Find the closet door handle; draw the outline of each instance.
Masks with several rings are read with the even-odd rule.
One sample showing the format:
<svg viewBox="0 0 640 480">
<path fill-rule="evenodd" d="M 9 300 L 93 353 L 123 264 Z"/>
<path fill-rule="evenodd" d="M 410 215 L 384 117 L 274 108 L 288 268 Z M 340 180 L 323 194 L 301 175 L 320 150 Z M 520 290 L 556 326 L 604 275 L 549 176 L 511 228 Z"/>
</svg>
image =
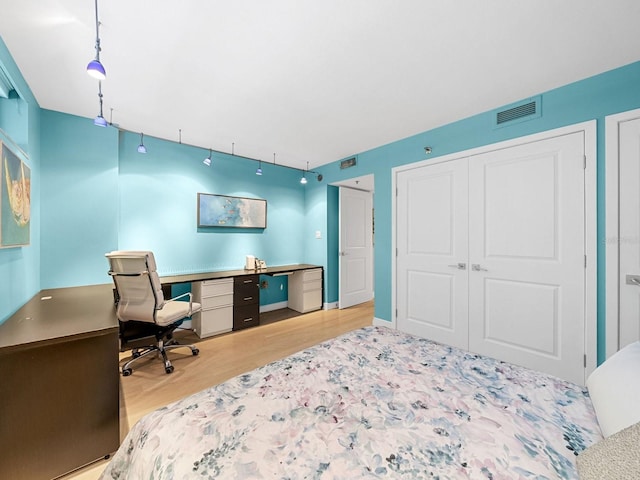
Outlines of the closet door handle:
<svg viewBox="0 0 640 480">
<path fill-rule="evenodd" d="M 625 278 L 626 278 L 626 282 L 624 282 L 628 285 L 631 285 L 640 286 L 640 275 L 633 275 L 627 274 Z"/>
<path fill-rule="evenodd" d="M 488 271 L 488 270 L 484 268 L 479 264 L 472 264 L 472 270 L 475 271 Z"/>
<path fill-rule="evenodd" d="M 447 265 L 449 266 L 447 267 L 454 268 L 461 270 L 466 270 L 466 263 L 460 262 L 461 263 Z"/>
</svg>

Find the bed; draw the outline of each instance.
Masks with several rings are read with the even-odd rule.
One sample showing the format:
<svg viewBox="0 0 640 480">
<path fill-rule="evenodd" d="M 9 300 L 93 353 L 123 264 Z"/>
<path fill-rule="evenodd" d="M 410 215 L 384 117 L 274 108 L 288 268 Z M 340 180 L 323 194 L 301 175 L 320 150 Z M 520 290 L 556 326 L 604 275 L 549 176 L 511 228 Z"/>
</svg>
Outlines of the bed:
<svg viewBox="0 0 640 480">
<path fill-rule="evenodd" d="M 151 413 L 134 425 L 104 471 L 100 479 L 185 479 L 189 478 L 254 479 L 365 479 L 369 478 L 446 479 L 577 479 L 576 455 L 604 439 L 587 389 L 551 376 L 382 327 L 366 327 L 317 345 L 190 396 Z"/>
</svg>

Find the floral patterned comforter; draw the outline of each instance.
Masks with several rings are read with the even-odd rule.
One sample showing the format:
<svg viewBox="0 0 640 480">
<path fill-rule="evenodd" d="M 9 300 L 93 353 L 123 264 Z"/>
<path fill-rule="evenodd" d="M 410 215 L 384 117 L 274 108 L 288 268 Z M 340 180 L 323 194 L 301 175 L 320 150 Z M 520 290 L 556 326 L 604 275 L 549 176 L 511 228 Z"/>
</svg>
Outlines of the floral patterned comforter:
<svg viewBox="0 0 640 480">
<path fill-rule="evenodd" d="M 103 473 L 101 479 L 277 479 L 281 480 L 393 478 L 410 479 L 578 479 L 574 455 L 602 438 L 586 389 L 547 375 L 385 328 L 366 327 L 313 347 L 178 401 L 145 416 L 134 426 Z"/>
</svg>

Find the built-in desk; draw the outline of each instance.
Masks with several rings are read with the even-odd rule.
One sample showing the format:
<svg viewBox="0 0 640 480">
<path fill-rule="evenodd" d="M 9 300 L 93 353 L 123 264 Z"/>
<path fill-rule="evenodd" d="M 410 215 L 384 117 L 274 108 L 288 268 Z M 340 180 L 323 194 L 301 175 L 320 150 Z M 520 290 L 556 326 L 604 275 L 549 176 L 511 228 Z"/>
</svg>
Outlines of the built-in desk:
<svg viewBox="0 0 640 480">
<path fill-rule="evenodd" d="M 165 297 L 171 298 L 171 285 L 191 283 L 195 301 L 202 304 L 202 311 L 194 315 L 192 326 L 197 335 L 202 338 L 254 326 L 260 324 L 259 285 L 259 275 L 279 276 L 284 275 L 289 276 L 289 308 L 301 313 L 319 309 L 322 305 L 322 285 L 323 269 L 319 266 L 307 264 L 295 264 L 252 270 L 231 270 L 160 277 Z"/>
<path fill-rule="evenodd" d="M 20 479 L 47 479 L 54 478 L 111 454 L 119 447 L 119 417 L 118 328 L 113 299 L 113 284 L 42 290 L 0 326 L 0 466 L 1 478 Z"/>
<path fill-rule="evenodd" d="M 290 272 L 292 273 L 300 270 L 317 269 L 322 267 L 316 265 L 306 264 L 293 264 L 295 265 L 276 266 L 258 270 L 245 270 L 247 269 L 207 272 L 203 273 L 185 274 L 170 276 L 161 276 L 160 279 L 163 286 L 169 286 L 174 284 L 189 283 L 200 281 L 218 279 L 256 274 L 263 275 L 284 275 Z"/>
</svg>

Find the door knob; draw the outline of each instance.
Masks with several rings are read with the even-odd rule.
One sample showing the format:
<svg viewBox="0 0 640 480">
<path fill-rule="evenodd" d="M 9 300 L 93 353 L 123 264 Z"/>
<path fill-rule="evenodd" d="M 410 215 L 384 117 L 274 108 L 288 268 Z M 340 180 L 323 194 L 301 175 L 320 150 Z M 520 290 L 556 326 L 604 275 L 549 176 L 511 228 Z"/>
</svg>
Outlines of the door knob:
<svg viewBox="0 0 640 480">
<path fill-rule="evenodd" d="M 448 267 L 455 268 L 461 270 L 466 270 L 466 263 L 460 262 L 460 263 L 448 265 Z"/>
<path fill-rule="evenodd" d="M 479 264 L 472 264 L 472 270 L 475 271 L 488 271 L 488 270 L 484 268 Z"/>
</svg>

